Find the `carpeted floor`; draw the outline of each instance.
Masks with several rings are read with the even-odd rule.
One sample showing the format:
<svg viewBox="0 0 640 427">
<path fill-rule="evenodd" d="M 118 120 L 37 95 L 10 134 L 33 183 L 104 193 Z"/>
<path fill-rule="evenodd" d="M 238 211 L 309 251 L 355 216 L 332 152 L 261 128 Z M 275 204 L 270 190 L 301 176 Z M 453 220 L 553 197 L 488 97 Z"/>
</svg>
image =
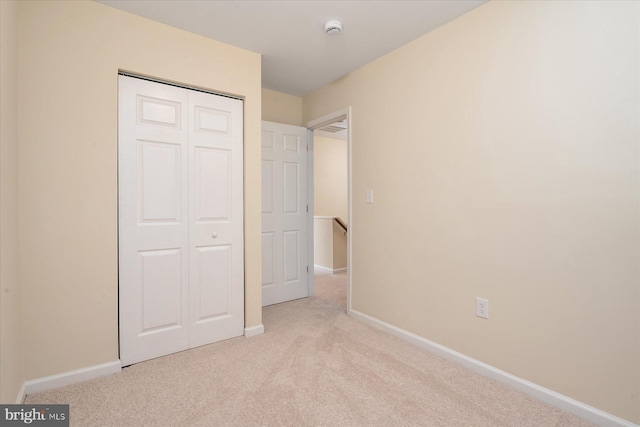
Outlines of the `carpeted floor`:
<svg viewBox="0 0 640 427">
<path fill-rule="evenodd" d="M 587 426 L 591 424 L 539 402 L 386 334 L 346 317 L 346 274 L 316 276 L 316 296 L 264 308 L 265 334 L 248 339 L 241 337 L 133 365 L 120 373 L 87 382 L 28 396 L 27 403 L 69 403 L 71 410 L 71 426 L 444 426 Z"/>
<path fill-rule="evenodd" d="M 314 289 L 315 297 L 321 299 L 333 302 L 342 306 L 343 309 L 346 313 L 347 301 L 347 272 L 332 274 L 316 270 L 314 277 Z"/>
</svg>

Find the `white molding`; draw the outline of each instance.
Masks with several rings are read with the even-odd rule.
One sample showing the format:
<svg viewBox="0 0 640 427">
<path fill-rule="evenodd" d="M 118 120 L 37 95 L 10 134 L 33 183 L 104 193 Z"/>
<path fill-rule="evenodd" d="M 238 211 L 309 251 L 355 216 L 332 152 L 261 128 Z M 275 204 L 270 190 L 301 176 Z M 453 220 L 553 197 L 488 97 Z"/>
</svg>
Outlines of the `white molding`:
<svg viewBox="0 0 640 427">
<path fill-rule="evenodd" d="M 314 269 L 316 269 L 325 272 L 329 273 L 333 273 L 333 269 L 316 264 L 314 264 Z"/>
<path fill-rule="evenodd" d="M 307 161 L 307 203 L 308 207 L 307 220 L 307 274 L 308 296 L 313 296 L 315 293 L 315 279 L 313 271 L 309 271 L 309 266 L 313 265 L 315 256 L 314 251 L 314 220 L 313 218 L 315 210 L 314 199 L 314 155 L 315 150 L 314 139 L 314 131 L 310 129 L 307 129 L 306 134 L 308 150 Z"/>
<path fill-rule="evenodd" d="M 332 269 L 327 267 L 321 266 L 317 264 L 314 264 L 314 269 L 317 269 L 321 271 L 326 272 L 333 274 L 339 273 L 347 271 L 347 269 L 345 266 L 344 268 Z"/>
<path fill-rule="evenodd" d="M 318 129 L 332 123 L 346 119 L 348 120 L 350 111 L 350 107 L 347 107 L 334 112 L 315 119 L 309 121 L 305 123 L 305 127 L 312 130 Z"/>
<path fill-rule="evenodd" d="M 261 324 L 259 325 L 245 328 L 244 331 L 244 335 L 247 339 L 248 338 L 259 335 L 264 333 L 264 326 L 265 325 Z"/>
<path fill-rule="evenodd" d="M 353 254 L 352 250 L 353 240 L 353 193 L 352 164 L 353 160 L 352 149 L 353 142 L 352 137 L 352 131 L 353 127 L 352 120 L 352 107 L 348 106 L 346 109 L 347 131 L 347 165 L 348 163 L 347 179 L 348 183 L 347 188 L 348 203 L 347 222 L 348 226 L 347 235 L 347 305 L 346 310 L 348 315 L 350 315 L 352 308 L 352 274 L 353 270 L 352 266 Z"/>
<path fill-rule="evenodd" d="M 444 358 L 470 369 L 475 372 L 512 388 L 545 403 L 603 427 L 640 427 L 635 424 L 590 406 L 571 398 L 506 372 L 405 330 L 355 310 L 351 309 L 350 314 L 353 318 Z"/>
<path fill-rule="evenodd" d="M 23 382 L 19 390 L 18 394 L 16 398 L 16 404 L 24 404 L 25 398 L 26 398 L 25 383 Z"/>
<path fill-rule="evenodd" d="M 120 360 L 114 361 L 62 373 L 27 381 L 23 385 L 25 395 L 36 393 L 77 383 L 101 377 L 112 374 L 121 372 L 122 368 Z"/>
</svg>

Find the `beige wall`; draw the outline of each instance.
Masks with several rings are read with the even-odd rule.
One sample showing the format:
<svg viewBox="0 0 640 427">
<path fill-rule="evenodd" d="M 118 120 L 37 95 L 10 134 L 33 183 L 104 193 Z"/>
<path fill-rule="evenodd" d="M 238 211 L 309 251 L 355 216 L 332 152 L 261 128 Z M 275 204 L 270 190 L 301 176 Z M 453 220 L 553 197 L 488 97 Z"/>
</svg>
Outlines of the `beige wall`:
<svg viewBox="0 0 640 427">
<path fill-rule="evenodd" d="M 24 380 L 23 362 L 21 350 L 20 308 L 21 302 L 18 275 L 18 154 L 16 105 L 17 101 L 16 19 L 16 1 L 0 1 L 0 163 L 0 318 L 0 403 L 15 403 L 19 388 Z"/>
<path fill-rule="evenodd" d="M 262 120 L 298 126 L 302 126 L 302 98 L 295 96 L 267 89 L 262 89 Z"/>
<path fill-rule="evenodd" d="M 347 267 L 347 241 L 346 234 L 342 228 L 334 221 L 332 217 L 314 217 L 314 265 L 333 270 L 339 270 Z"/>
<path fill-rule="evenodd" d="M 325 218 L 314 218 L 314 265 L 330 269 L 333 269 L 333 234 L 332 225 L 333 221 Z"/>
<path fill-rule="evenodd" d="M 523 1 L 519 2 L 490 2 L 304 98 L 304 120 L 309 120 L 352 105 L 353 202 L 352 283 L 353 308 L 513 374 L 633 422 L 640 423 L 639 198 L 639 2 L 586 1 L 554 2 Z M 474 317 L 476 296 L 490 299 L 490 320 Z M 375 189 L 374 204 L 364 204 L 367 188 Z"/>
<path fill-rule="evenodd" d="M 333 245 L 333 269 L 336 270 L 347 269 L 347 235 L 345 231 L 334 221 L 332 221 Z"/>
<path fill-rule="evenodd" d="M 348 216 L 347 145 L 346 141 L 330 138 L 314 135 L 314 215 L 323 216 L 338 216 L 347 224 Z"/>
<path fill-rule="evenodd" d="M 18 9 L 18 101 L 20 209 L 20 283 L 25 306 L 23 322 L 25 377 L 31 379 L 116 360 L 118 355 L 117 198 L 117 73 L 119 69 L 245 97 L 245 192 L 246 326 L 261 324 L 260 164 L 261 74 L 259 55 L 110 8 L 94 2 L 61 1 L 19 2 Z"/>
</svg>

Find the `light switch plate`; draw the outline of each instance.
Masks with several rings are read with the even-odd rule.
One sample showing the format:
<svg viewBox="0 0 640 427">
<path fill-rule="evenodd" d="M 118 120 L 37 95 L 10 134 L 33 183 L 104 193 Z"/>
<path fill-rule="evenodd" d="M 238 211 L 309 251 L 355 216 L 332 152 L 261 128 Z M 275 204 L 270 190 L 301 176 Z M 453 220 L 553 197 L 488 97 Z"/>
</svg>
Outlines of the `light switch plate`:
<svg viewBox="0 0 640 427">
<path fill-rule="evenodd" d="M 372 204 L 373 202 L 373 190 L 369 189 L 371 190 L 367 190 L 366 197 L 366 203 L 368 204 Z"/>
<path fill-rule="evenodd" d="M 478 297 L 476 299 L 476 316 L 481 318 L 488 319 L 489 317 L 489 302 L 487 299 L 483 299 Z"/>
</svg>

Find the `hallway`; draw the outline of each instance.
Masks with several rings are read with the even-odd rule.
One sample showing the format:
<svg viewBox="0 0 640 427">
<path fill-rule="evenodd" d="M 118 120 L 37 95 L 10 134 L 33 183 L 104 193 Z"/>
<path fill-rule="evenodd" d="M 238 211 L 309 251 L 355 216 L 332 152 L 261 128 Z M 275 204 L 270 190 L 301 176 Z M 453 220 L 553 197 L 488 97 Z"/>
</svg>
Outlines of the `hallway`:
<svg viewBox="0 0 640 427">
<path fill-rule="evenodd" d="M 314 275 L 314 287 L 315 297 L 324 300 L 331 301 L 342 306 L 346 313 L 347 301 L 347 272 L 332 274 L 315 268 Z"/>
</svg>

